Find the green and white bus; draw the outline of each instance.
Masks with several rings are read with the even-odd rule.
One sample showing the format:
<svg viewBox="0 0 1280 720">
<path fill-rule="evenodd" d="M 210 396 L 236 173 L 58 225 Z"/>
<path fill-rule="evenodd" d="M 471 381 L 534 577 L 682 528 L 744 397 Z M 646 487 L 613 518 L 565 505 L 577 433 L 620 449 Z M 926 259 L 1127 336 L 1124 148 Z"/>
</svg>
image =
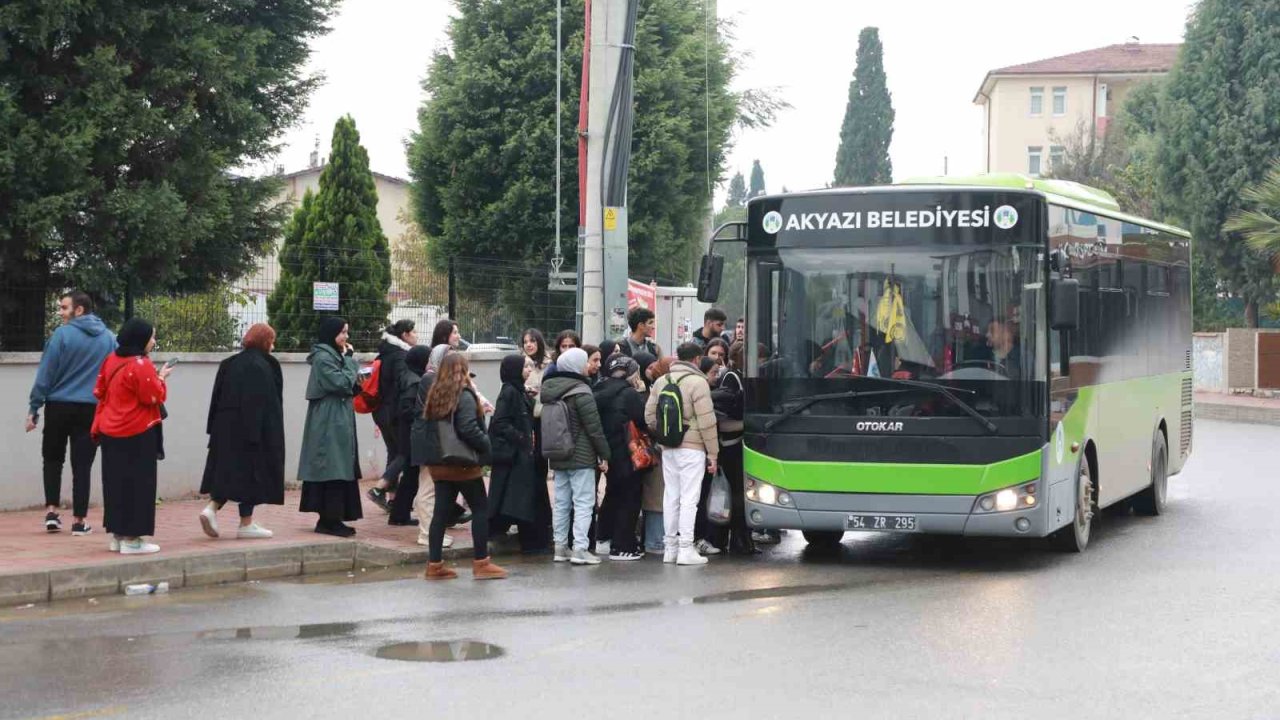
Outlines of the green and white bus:
<svg viewBox="0 0 1280 720">
<path fill-rule="evenodd" d="M 1092 521 L 1101 508 L 1127 502 L 1139 513 L 1157 515 L 1164 510 L 1168 477 L 1182 469 L 1191 449 L 1192 422 L 1190 237 L 1184 230 L 1125 214 L 1108 194 L 1081 185 L 1014 174 L 928 179 L 886 187 L 838 189 L 755 198 L 748 205 L 747 220 L 718 229 L 700 271 L 699 294 L 704 302 L 741 297 L 747 321 L 745 440 L 746 512 L 752 528 L 800 529 L 810 544 L 837 544 L 848 530 L 978 536 L 1048 537 L 1063 548 L 1080 552 L 1088 545 Z"/>
</svg>

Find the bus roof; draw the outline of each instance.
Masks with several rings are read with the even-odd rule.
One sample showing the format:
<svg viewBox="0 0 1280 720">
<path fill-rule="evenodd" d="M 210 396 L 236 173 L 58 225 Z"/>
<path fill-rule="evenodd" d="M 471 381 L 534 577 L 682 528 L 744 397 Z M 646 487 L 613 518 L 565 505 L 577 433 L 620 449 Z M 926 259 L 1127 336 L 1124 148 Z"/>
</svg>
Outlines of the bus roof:
<svg viewBox="0 0 1280 720">
<path fill-rule="evenodd" d="M 999 189 L 1023 191 L 1041 195 L 1050 203 L 1152 228 L 1190 239 L 1190 233 L 1184 229 L 1123 212 L 1115 198 L 1105 191 L 1078 183 L 1064 180 L 1039 178 L 1019 173 L 992 173 L 967 176 L 947 176 L 910 178 L 893 185 L 861 188 L 834 188 L 822 191 L 793 193 L 798 195 L 819 194 L 839 194 L 843 191 L 864 192 L 871 191 L 890 192 L 896 189 L 923 189 L 929 187 L 952 189 L 984 190 Z"/>
</svg>

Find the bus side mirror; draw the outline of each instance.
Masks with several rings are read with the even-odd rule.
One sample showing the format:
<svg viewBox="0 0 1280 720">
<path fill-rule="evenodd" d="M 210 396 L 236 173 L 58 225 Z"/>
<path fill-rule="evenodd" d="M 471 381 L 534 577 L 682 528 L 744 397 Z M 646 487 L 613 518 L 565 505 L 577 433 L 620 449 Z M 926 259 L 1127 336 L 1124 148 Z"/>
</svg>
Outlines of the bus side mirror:
<svg viewBox="0 0 1280 720">
<path fill-rule="evenodd" d="M 1052 330 L 1063 331 L 1077 330 L 1079 324 L 1080 307 L 1079 296 L 1079 280 L 1072 278 L 1060 278 L 1051 280 L 1051 315 L 1050 322 Z"/>
<path fill-rule="evenodd" d="M 709 253 L 702 257 L 699 272 L 697 291 L 697 300 L 706 303 L 715 303 L 719 298 L 724 262 L 724 256 Z"/>
</svg>

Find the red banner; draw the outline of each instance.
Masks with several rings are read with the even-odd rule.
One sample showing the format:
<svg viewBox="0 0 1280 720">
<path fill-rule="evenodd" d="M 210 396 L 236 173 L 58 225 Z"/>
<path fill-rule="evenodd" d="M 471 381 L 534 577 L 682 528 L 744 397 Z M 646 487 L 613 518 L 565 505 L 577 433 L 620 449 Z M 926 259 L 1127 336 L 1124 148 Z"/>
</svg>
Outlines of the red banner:
<svg viewBox="0 0 1280 720">
<path fill-rule="evenodd" d="M 646 284 L 628 278 L 627 305 L 629 311 L 638 307 L 643 307 L 656 313 L 656 301 L 657 297 L 656 284 Z"/>
</svg>

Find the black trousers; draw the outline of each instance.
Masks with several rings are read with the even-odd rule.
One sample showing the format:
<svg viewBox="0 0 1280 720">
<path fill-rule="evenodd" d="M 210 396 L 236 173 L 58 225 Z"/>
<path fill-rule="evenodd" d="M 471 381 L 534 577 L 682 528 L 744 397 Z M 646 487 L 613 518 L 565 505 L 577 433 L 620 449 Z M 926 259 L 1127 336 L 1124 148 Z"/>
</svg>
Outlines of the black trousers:
<svg viewBox="0 0 1280 720">
<path fill-rule="evenodd" d="M 643 499 L 643 476 L 639 473 L 634 473 L 628 476 L 610 477 L 606 492 L 606 499 L 612 498 L 611 508 L 613 512 L 612 527 L 611 552 L 636 552 L 640 550 L 636 531 Z"/>
<path fill-rule="evenodd" d="M 46 505 L 56 506 L 61 504 L 62 474 L 69 442 L 70 446 L 72 480 L 73 516 L 80 518 L 87 516 L 90 494 L 91 472 L 97 449 L 90 436 L 96 405 L 84 403 L 48 402 L 45 408 L 45 424 L 42 441 L 43 475 Z"/>
<path fill-rule="evenodd" d="M 420 486 L 419 484 L 420 468 L 409 463 L 408 455 L 410 444 L 411 426 L 402 420 L 397 426 L 398 436 L 398 445 L 403 451 L 403 465 L 398 486 L 391 504 L 389 522 L 408 522 L 411 518 L 412 507 Z"/>
<path fill-rule="evenodd" d="M 712 474 L 704 473 L 696 512 L 694 533 L 695 541 L 708 540 L 718 547 L 720 543 L 716 542 L 719 538 L 719 528 L 708 521 L 707 516 L 707 507 L 712 479 Z"/>
<path fill-rule="evenodd" d="M 471 530 L 474 547 L 474 558 L 479 559 L 488 558 L 488 533 L 489 517 L 486 491 L 482 477 L 471 480 L 463 481 L 434 481 L 435 493 L 434 511 L 429 528 L 429 561 L 439 563 L 442 559 L 444 533 L 452 510 L 460 493 L 472 510 Z"/>
<path fill-rule="evenodd" d="M 130 538 L 155 535 L 155 526 L 159 425 L 137 435 L 123 438 L 101 437 L 103 456 L 102 478 L 103 484 L 103 525 L 107 531 L 119 536 Z"/>
<path fill-rule="evenodd" d="M 387 459 L 387 465 L 381 477 L 389 483 L 389 488 L 394 488 L 399 477 L 406 463 L 406 458 L 402 453 L 408 452 L 408 445 L 402 442 L 402 434 L 399 429 L 400 423 L 393 419 L 374 412 L 374 421 L 379 430 L 386 449 Z"/>
<path fill-rule="evenodd" d="M 743 446 L 741 441 L 727 446 L 722 446 L 719 456 L 720 465 L 730 487 L 731 505 L 731 517 L 726 540 L 730 548 L 745 549 L 751 547 L 751 531 L 746 521 L 745 504 Z"/>
<path fill-rule="evenodd" d="M 240 518 L 249 518 L 253 516 L 255 505 L 248 503 L 238 502 L 238 513 Z M 228 501 L 224 499 L 219 499 L 215 497 L 213 500 L 220 510 Z"/>
</svg>

